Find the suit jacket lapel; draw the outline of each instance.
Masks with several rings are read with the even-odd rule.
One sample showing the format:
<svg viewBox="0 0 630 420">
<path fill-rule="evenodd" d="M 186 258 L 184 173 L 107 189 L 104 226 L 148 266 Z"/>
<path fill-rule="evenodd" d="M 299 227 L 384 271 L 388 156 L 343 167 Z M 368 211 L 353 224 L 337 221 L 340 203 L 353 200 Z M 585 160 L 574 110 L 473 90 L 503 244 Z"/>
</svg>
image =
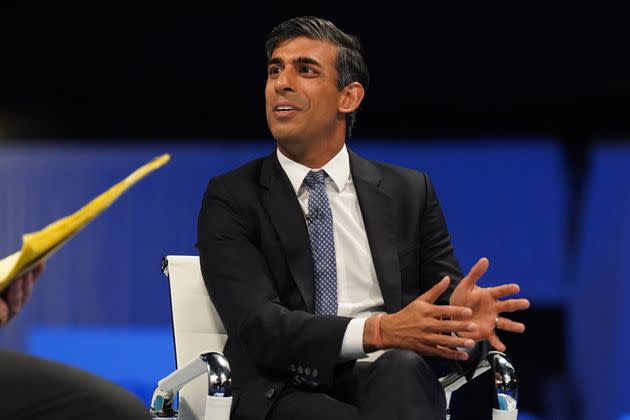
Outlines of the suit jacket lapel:
<svg viewBox="0 0 630 420">
<path fill-rule="evenodd" d="M 307 311 L 313 312 L 313 266 L 308 232 L 303 213 L 291 184 L 286 174 L 282 169 L 277 159 L 275 151 L 263 161 L 261 171 L 260 184 L 265 188 L 261 199 L 263 206 L 268 213 L 279 237 L 286 254 L 291 273 L 304 300 Z"/>
<path fill-rule="evenodd" d="M 402 301 L 401 281 L 394 220 L 394 215 L 392 198 L 380 188 L 382 177 L 380 170 L 372 163 L 356 155 L 349 149 L 351 171 L 361 210 L 380 288 L 384 299 L 385 308 L 389 313 L 401 309 Z"/>
</svg>

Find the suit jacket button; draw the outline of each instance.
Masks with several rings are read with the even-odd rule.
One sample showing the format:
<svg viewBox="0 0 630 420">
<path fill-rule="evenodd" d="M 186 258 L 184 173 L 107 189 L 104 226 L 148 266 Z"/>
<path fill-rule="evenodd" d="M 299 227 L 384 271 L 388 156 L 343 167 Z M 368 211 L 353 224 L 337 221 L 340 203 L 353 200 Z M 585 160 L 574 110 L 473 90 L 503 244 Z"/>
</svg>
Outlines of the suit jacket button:
<svg viewBox="0 0 630 420">
<path fill-rule="evenodd" d="M 317 377 L 318 375 L 318 371 L 317 369 L 313 369 L 312 371 L 312 375 L 313 377 Z"/>
<path fill-rule="evenodd" d="M 270 388 L 272 389 L 267 390 L 265 394 L 266 398 L 268 399 L 272 399 L 275 395 L 276 391 L 274 388 Z"/>
<path fill-rule="evenodd" d="M 309 376 L 311 373 L 311 369 L 308 367 L 307 366 L 304 370 L 305 375 Z"/>
<path fill-rule="evenodd" d="M 304 373 L 304 370 L 302 366 L 298 366 L 297 370 L 300 375 Z"/>
</svg>

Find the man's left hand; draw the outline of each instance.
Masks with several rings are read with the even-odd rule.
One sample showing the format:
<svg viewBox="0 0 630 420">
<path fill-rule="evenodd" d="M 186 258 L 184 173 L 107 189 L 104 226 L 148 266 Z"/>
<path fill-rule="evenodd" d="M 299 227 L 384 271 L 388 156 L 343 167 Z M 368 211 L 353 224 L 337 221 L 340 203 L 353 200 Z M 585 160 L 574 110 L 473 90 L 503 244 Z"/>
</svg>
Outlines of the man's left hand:
<svg viewBox="0 0 630 420">
<path fill-rule="evenodd" d="M 485 258 L 481 258 L 471 269 L 454 290 L 450 298 L 450 305 L 469 307 L 473 312 L 471 321 L 477 323 L 477 330 L 470 333 L 458 333 L 460 336 L 477 340 L 487 340 L 497 350 L 503 352 L 506 348 L 497 335 L 496 329 L 517 333 L 523 333 L 526 325 L 508 319 L 499 315 L 504 312 L 512 312 L 529 308 L 530 304 L 526 298 L 498 300 L 517 293 L 521 290 L 517 284 L 508 284 L 484 288 L 477 286 L 477 281 L 484 275 L 488 268 L 490 262 Z"/>
</svg>

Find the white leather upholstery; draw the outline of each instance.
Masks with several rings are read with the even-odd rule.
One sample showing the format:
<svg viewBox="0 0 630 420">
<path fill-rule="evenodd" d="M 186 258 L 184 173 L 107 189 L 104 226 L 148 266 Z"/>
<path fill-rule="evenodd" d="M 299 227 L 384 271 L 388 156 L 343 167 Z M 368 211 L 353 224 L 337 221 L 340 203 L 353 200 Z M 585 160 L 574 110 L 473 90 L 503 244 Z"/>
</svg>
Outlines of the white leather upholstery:
<svg viewBox="0 0 630 420">
<path fill-rule="evenodd" d="M 519 411 L 515 409 L 511 410 L 501 410 L 493 409 L 492 414 L 492 420 L 517 420 L 518 412 Z"/>
<path fill-rule="evenodd" d="M 198 256 L 168 256 L 168 274 L 170 289 L 174 339 L 177 367 L 183 366 L 203 351 L 211 351 L 222 352 L 227 336 L 220 319 L 207 293 L 201 273 Z M 179 419 L 184 420 L 203 420 L 204 416 L 208 386 L 207 375 L 200 375 L 182 388 L 179 392 Z"/>
</svg>

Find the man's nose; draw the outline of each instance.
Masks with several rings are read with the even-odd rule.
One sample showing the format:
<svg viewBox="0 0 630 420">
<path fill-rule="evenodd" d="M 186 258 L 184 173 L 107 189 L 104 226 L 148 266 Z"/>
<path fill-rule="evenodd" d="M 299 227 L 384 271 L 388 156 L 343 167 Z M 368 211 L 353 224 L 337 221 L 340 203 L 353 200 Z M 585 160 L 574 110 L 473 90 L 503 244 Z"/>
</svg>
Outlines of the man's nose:
<svg viewBox="0 0 630 420">
<path fill-rule="evenodd" d="M 278 93 L 289 91 L 294 91 L 294 84 L 295 80 L 294 77 L 289 69 L 285 69 L 279 74 L 275 81 L 275 88 Z"/>
</svg>

